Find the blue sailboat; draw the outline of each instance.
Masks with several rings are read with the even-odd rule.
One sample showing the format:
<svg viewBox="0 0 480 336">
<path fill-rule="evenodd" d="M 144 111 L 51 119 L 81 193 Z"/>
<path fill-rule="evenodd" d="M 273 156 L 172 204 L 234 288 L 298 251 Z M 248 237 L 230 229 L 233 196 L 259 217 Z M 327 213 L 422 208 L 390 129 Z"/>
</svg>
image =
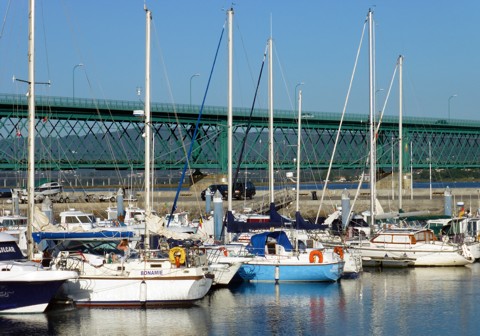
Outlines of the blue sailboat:
<svg viewBox="0 0 480 336">
<path fill-rule="evenodd" d="M 242 279 L 249 281 L 288 282 L 332 282 L 336 281 L 341 277 L 343 272 L 344 262 L 337 253 L 323 249 L 313 249 L 303 248 L 295 249 L 284 231 L 274 231 L 272 232 L 265 232 L 252 236 L 250 244 L 247 246 L 247 250 L 255 256 L 252 260 L 245 263 L 240 269 L 238 273 Z"/>
</svg>

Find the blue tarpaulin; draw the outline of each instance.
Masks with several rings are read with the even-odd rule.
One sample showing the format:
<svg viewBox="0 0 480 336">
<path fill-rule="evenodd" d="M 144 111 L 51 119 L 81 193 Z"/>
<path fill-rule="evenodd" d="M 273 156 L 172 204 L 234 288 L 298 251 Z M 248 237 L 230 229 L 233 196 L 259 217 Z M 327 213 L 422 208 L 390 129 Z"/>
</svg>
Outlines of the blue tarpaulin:
<svg viewBox="0 0 480 336">
<path fill-rule="evenodd" d="M 266 232 L 255 235 L 251 237 L 250 245 L 246 249 L 251 253 L 260 256 L 265 256 L 265 247 L 269 238 L 271 239 L 275 239 L 276 243 L 284 247 L 285 251 L 292 251 L 293 247 L 287 236 L 285 232 L 281 231 L 276 231 L 272 232 Z"/>
</svg>

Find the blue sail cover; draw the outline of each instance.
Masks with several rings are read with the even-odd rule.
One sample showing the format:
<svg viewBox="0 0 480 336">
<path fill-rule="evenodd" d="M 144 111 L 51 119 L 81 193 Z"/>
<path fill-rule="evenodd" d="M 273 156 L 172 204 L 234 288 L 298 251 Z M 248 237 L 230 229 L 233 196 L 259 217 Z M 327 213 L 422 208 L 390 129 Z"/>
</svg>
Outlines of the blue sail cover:
<svg viewBox="0 0 480 336">
<path fill-rule="evenodd" d="M 285 251 L 292 251 L 293 247 L 285 232 L 281 231 L 275 231 L 273 232 L 266 232 L 254 235 L 251 238 L 250 244 L 247 246 L 247 250 L 251 253 L 258 256 L 265 256 L 265 248 L 268 238 L 272 238 L 276 240 L 276 243 L 284 247 Z"/>
<path fill-rule="evenodd" d="M 293 228 L 293 224 L 295 224 L 294 228 L 298 230 L 324 230 L 328 228 L 328 225 L 315 224 L 305 220 L 298 211 L 295 215 L 295 223 L 290 219 L 286 218 L 279 214 L 274 203 L 270 203 L 270 218 L 269 222 L 253 222 L 237 221 L 231 212 L 227 212 L 227 232 L 234 233 L 248 232 L 251 230 L 269 230 L 272 228 L 281 228 L 285 229 L 286 227 Z"/>
<path fill-rule="evenodd" d="M 84 232 L 33 232 L 32 235 L 34 240 L 37 244 L 44 240 L 64 240 L 68 239 L 85 240 L 118 240 L 131 238 L 134 236 L 134 232 L 130 231 L 116 231 L 104 230 L 106 231 Z"/>
<path fill-rule="evenodd" d="M 275 204 L 271 202 L 270 207 L 270 214 L 269 212 L 270 220 L 267 222 L 253 222 L 237 221 L 231 212 L 227 212 L 227 231 L 231 233 L 235 233 L 248 232 L 251 230 L 268 230 L 271 228 L 284 228 L 292 224 L 292 220 L 291 220 L 280 215 L 277 211 Z"/>
<path fill-rule="evenodd" d="M 328 229 L 328 225 L 315 224 L 305 220 L 301 215 L 300 212 L 297 211 L 295 215 L 296 221 L 296 229 L 299 230 L 323 230 Z"/>
</svg>

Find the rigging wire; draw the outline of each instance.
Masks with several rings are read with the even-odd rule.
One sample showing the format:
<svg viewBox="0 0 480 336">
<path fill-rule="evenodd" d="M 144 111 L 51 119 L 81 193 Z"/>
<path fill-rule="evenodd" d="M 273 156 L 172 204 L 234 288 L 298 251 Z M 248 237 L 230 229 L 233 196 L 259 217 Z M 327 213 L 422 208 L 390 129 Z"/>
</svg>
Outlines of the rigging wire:
<svg viewBox="0 0 480 336">
<path fill-rule="evenodd" d="M 367 21 L 365 21 L 360 40 L 359 46 L 357 50 L 357 53 L 350 81 L 344 105 L 342 112 L 334 146 L 331 157 L 323 189 L 320 202 L 315 221 L 315 223 L 318 222 L 319 217 L 323 203 L 324 198 L 328 183 L 337 146 L 339 137 L 346 111 L 347 106 L 349 99 L 358 62 L 361 48 L 365 34 L 366 29 L 367 25 Z"/>
<path fill-rule="evenodd" d="M 0 40 L 3 36 L 3 33 L 5 28 L 6 22 L 10 7 L 11 1 L 12 0 L 9 0 L 3 21 L 2 26 L 0 33 Z"/>
<path fill-rule="evenodd" d="M 225 21 L 221 32 L 216 51 L 214 59 L 208 79 L 207 84 L 201 106 L 198 115 L 194 131 L 185 163 L 178 186 L 170 214 L 167 224 L 167 228 L 170 223 L 174 213 L 176 209 L 176 204 L 178 200 L 182 186 L 189 163 L 190 156 L 192 152 L 195 141 L 197 134 L 205 103 L 206 98 L 209 91 L 209 88 L 215 67 L 224 33 L 225 31 L 226 21 Z"/>
<path fill-rule="evenodd" d="M 242 159 L 246 145 L 246 141 L 250 130 L 251 130 L 252 118 L 255 107 L 257 97 L 264 67 L 268 48 L 268 43 L 264 50 L 263 58 L 259 75 L 257 81 L 255 92 L 253 99 L 252 105 L 250 111 L 249 120 L 247 124 L 245 134 L 242 141 L 241 148 L 239 155 L 237 166 L 236 170 L 233 177 L 233 182 L 234 187 L 236 184 L 241 166 Z"/>
</svg>

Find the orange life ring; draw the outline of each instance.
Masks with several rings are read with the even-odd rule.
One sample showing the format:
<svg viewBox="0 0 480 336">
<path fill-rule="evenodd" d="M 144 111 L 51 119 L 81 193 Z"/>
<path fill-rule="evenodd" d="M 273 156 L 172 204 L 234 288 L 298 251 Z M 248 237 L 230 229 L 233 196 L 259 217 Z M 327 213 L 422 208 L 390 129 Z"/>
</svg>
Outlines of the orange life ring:
<svg viewBox="0 0 480 336">
<path fill-rule="evenodd" d="M 223 251 L 224 256 L 227 257 L 228 255 L 228 250 L 224 247 L 220 247 L 219 250 L 222 251 Z"/>
<path fill-rule="evenodd" d="M 333 252 L 339 255 L 340 259 L 344 260 L 344 252 L 342 248 L 343 247 L 337 246 L 335 246 Z"/>
<path fill-rule="evenodd" d="M 317 250 L 312 250 L 309 255 L 309 259 L 310 263 L 323 263 L 323 255 L 321 251 Z"/>
</svg>

